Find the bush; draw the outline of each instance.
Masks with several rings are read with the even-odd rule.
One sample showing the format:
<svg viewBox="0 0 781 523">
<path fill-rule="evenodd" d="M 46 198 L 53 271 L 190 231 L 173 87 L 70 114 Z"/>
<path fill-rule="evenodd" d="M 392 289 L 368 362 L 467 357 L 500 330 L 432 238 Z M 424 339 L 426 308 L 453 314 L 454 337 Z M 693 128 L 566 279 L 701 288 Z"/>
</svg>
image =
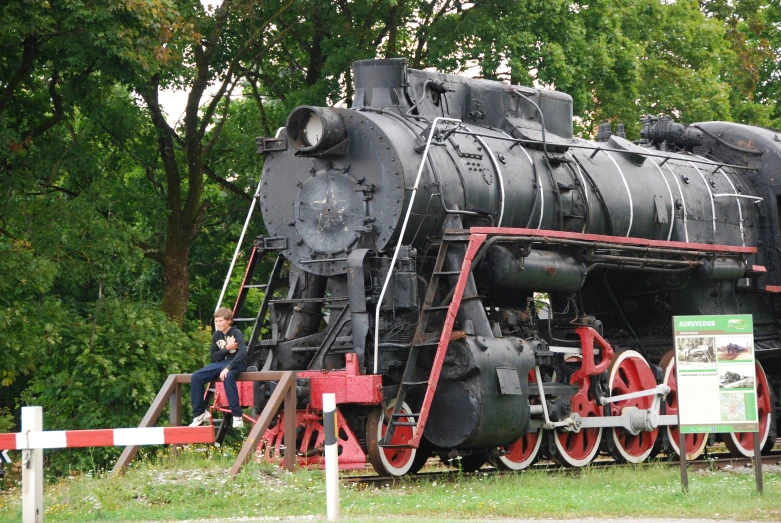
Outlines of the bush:
<svg viewBox="0 0 781 523">
<path fill-rule="evenodd" d="M 4 407 L 0 407 L 0 433 L 6 433 L 15 432 L 16 426 L 15 420 L 13 415 L 10 410 Z"/>
<path fill-rule="evenodd" d="M 55 324 L 66 320 L 67 314 L 60 301 L 48 296 L 57 271 L 56 263 L 35 256 L 29 245 L 20 241 L 11 241 L 0 236 L 0 285 L 0 379 L 0 386 L 7 392 L 12 385 L 24 386 L 24 380 L 35 368 L 38 354 L 52 349 L 58 340 Z M 0 407 L 13 408 L 12 398 L 1 398 Z"/>
<path fill-rule="evenodd" d="M 44 426 L 46 430 L 117 428 L 137 426 L 169 373 L 189 372 L 198 366 L 206 350 L 208 339 L 199 332 L 187 336 L 161 312 L 153 307 L 116 299 L 103 299 L 97 314 L 97 319 L 74 316 L 72 322 L 59 325 L 59 343 L 39 360 L 36 371 L 22 397 L 24 404 L 42 406 L 44 410 Z M 100 447 L 83 450 L 46 451 L 50 472 L 63 473 L 72 468 L 93 470 L 107 468 L 119 454 L 122 448 Z"/>
</svg>

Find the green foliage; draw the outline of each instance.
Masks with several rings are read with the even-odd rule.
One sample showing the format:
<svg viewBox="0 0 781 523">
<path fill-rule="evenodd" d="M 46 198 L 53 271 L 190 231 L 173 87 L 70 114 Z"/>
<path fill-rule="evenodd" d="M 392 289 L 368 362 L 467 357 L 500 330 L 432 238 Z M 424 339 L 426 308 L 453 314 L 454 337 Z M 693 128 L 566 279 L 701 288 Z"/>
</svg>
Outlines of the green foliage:
<svg viewBox="0 0 781 523">
<path fill-rule="evenodd" d="M 781 127 L 781 104 L 779 104 L 779 86 L 778 57 L 781 56 L 781 35 L 779 31 L 781 20 L 781 5 L 778 1 L 769 2 L 761 0 L 739 0 L 735 2 L 729 2 L 722 0 L 709 0 L 701 2 L 701 8 L 704 13 L 719 23 L 725 30 L 725 39 L 735 54 L 726 75 L 726 79 L 730 86 L 730 102 L 733 108 L 734 121 L 750 124 Z"/>
<path fill-rule="evenodd" d="M 16 425 L 15 418 L 8 408 L 4 407 L 0 407 L 0 433 L 8 433 L 16 431 Z"/>
<path fill-rule="evenodd" d="M 764 84 L 759 71 L 769 67 L 776 69 L 768 38 L 771 34 L 769 19 L 779 20 L 778 13 L 766 2 L 747 0 L 734 11 L 720 4 L 720 19 L 706 14 L 719 1 L 701 3 L 693 0 L 662 2 L 658 0 L 626 0 L 583 4 L 562 0 L 525 2 L 510 8 L 499 2 L 483 2 L 470 5 L 456 1 L 438 2 L 419 11 L 428 22 L 413 32 L 406 46 L 414 64 L 458 72 L 479 70 L 483 78 L 508 80 L 512 83 L 554 88 L 573 96 L 575 115 L 579 117 L 578 133 L 589 136 L 599 121 L 606 119 L 625 122 L 629 136 L 638 137 L 640 116 L 644 114 L 671 114 L 684 122 L 722 119 L 767 124 L 775 106 L 775 100 L 768 98 L 758 103 L 754 95 Z"/>
<path fill-rule="evenodd" d="M 705 17 L 699 10 L 699 3 L 695 1 L 660 3 L 655 0 L 640 0 L 634 8 L 635 16 L 625 16 L 621 29 L 627 37 L 642 47 L 636 59 L 638 73 L 635 91 L 638 98 L 635 104 L 624 102 L 607 104 L 597 111 L 598 118 L 621 118 L 627 126 L 627 133 L 635 137 L 639 134 L 639 117 L 644 114 L 670 114 L 682 121 L 730 120 L 729 85 L 723 79 L 733 54 L 724 38 L 724 30 L 718 23 Z"/>
<path fill-rule="evenodd" d="M 169 373 L 190 372 L 202 363 L 208 344 L 208 334 L 185 335 L 157 309 L 119 299 L 103 299 L 92 317 L 71 317 L 69 322 L 59 324 L 57 330 L 58 342 L 40 358 L 34 374 L 22 397 L 24 404 L 43 406 L 46 430 L 114 428 L 136 426 Z M 47 453 L 54 471 L 65 471 L 70 465 L 104 468 L 121 449 L 108 447 L 84 451 L 69 450 Z"/>
<path fill-rule="evenodd" d="M 123 79 L 140 70 L 153 70 L 173 52 L 164 44 L 180 32 L 189 30 L 174 2 L 170 0 L 99 0 L 90 2 L 33 0 L 25 2 L 5 2 L 0 9 L 3 25 L 0 29 L 0 78 L 4 87 L 0 99 L 0 137 L 4 145 L 0 150 L 0 162 L 6 160 L 12 165 L 20 165 L 26 161 L 29 149 L 46 131 L 63 122 L 76 111 L 79 103 L 86 97 L 97 99 L 118 79 Z"/>
<path fill-rule="evenodd" d="M 0 237 L 0 272 L 4 275 L 0 280 L 0 349 L 4 357 L 0 360 L 0 387 L 11 387 L 17 379 L 29 375 L 34 369 L 39 355 L 53 349 L 59 341 L 57 325 L 65 319 L 64 309 L 58 300 L 46 299 L 46 295 L 52 287 L 57 270 L 55 264 L 46 259 L 36 257 L 28 246 L 21 242 L 16 242 Z M 11 407 L 9 403 L 0 406 Z"/>
</svg>

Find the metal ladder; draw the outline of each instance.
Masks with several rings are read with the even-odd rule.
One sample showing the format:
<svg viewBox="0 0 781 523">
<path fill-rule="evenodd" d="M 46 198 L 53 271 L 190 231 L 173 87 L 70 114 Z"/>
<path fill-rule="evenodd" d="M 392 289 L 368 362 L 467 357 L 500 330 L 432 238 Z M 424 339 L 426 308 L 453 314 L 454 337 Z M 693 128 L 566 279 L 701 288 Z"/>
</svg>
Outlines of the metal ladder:
<svg viewBox="0 0 781 523">
<path fill-rule="evenodd" d="M 259 238 L 254 244 L 233 310 L 233 323 L 251 324 L 252 333 L 247 344 L 248 355 L 252 353 L 259 344 L 261 332 L 265 322 L 271 298 L 274 292 L 279 286 L 280 281 L 279 276 L 285 259 L 278 253 L 267 284 L 254 283 L 254 277 L 260 261 L 267 254 L 273 251 L 266 246 L 263 239 Z M 254 316 L 242 316 L 249 293 L 254 290 L 261 290 L 265 293 L 258 311 Z"/>
<path fill-rule="evenodd" d="M 285 260 L 280 255 L 277 256 L 268 284 L 253 284 L 252 282 L 258 262 L 263 258 L 268 251 L 280 251 L 286 249 L 286 239 L 279 237 L 267 238 L 259 237 L 254 242 L 247 268 L 233 310 L 234 323 L 253 322 L 251 339 L 247 346 L 248 354 L 254 349 L 258 342 L 269 304 L 269 299 L 274 290 L 274 284 L 278 282 L 280 270 Z M 242 249 L 242 244 L 253 214 L 254 208 L 259 200 L 262 181 L 259 180 L 256 190 L 251 200 L 250 206 L 225 279 L 214 312 L 220 308 L 240 253 Z M 260 309 L 255 317 L 244 318 L 240 317 L 250 289 L 264 289 L 265 293 Z M 273 242 L 282 240 L 283 245 L 273 246 Z M 278 128 L 275 138 L 279 136 L 283 128 Z"/>
<path fill-rule="evenodd" d="M 471 272 L 472 261 L 479 247 L 485 239 L 485 235 L 478 235 L 477 241 L 470 235 L 468 247 L 459 271 L 443 271 L 449 246 L 455 242 L 463 242 L 462 238 L 449 238 L 446 234 L 442 240 L 423 304 L 419 321 L 410 346 L 410 351 L 398 392 L 393 412 L 389 421 L 386 433 L 379 445 L 384 448 L 417 448 L 421 440 L 436 390 L 440 374 L 456 317 L 462 301 L 472 299 L 479 299 L 479 296 L 463 296 L 467 279 Z M 409 389 L 424 386 L 428 387 L 419 413 L 402 413 L 402 406 Z M 428 377 L 423 379 L 415 377 L 418 358 L 422 350 L 436 348 L 436 353 Z M 442 330 L 438 337 L 427 339 L 422 339 L 429 321 L 428 315 L 445 312 L 446 316 Z M 438 306 L 433 304 L 440 277 L 458 275 L 458 282 L 449 292 Z M 400 426 L 416 427 L 415 436 L 406 443 L 395 445 L 391 443 L 395 429 Z M 417 421 L 400 421 L 414 417 Z"/>
</svg>

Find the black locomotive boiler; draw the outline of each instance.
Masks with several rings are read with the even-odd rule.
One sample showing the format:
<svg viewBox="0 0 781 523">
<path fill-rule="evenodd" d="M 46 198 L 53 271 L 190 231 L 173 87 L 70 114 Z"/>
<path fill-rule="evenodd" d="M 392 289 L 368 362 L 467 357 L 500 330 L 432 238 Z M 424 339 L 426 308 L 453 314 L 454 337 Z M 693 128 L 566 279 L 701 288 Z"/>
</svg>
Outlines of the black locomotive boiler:
<svg viewBox="0 0 781 523">
<path fill-rule="evenodd" d="M 408 68 L 404 59 L 358 61 L 354 64 L 355 94 L 351 108 L 302 106 L 292 111 L 276 138 L 258 138 L 258 151 L 266 155 L 258 199 L 269 236 L 257 240 L 235 309 L 237 321 L 256 322 L 249 348 L 259 368 L 299 371 L 298 452 L 301 463 L 320 463 L 322 450 L 321 393 L 337 395 L 342 467 L 364 467 L 367 457 L 380 474 L 402 475 L 418 469 L 432 453 L 472 470 L 489 460 L 501 467 L 522 470 L 542 455 L 572 466 L 588 465 L 601 450 L 621 461 L 640 462 L 655 452 L 679 453 L 671 316 L 680 315 L 752 313 L 754 321 L 758 400 L 763 450 L 775 443 L 781 345 L 779 322 L 781 202 L 781 132 L 719 121 L 683 126 L 666 117 L 644 119 L 641 142 L 632 143 L 603 124 L 596 143 L 573 136 L 572 100 L 567 94 Z M 244 303 L 264 253 L 277 255 L 259 312 L 248 314 Z M 723 439 L 735 455 L 754 455 L 749 434 L 729 434 Z M 267 454 L 278 452 L 284 423 L 278 423 L 264 436 Z M 704 451 L 706 435 L 690 435 L 685 449 L 691 458 Z M 267 384 L 255 387 L 255 407 L 261 408 L 272 387 Z"/>
</svg>

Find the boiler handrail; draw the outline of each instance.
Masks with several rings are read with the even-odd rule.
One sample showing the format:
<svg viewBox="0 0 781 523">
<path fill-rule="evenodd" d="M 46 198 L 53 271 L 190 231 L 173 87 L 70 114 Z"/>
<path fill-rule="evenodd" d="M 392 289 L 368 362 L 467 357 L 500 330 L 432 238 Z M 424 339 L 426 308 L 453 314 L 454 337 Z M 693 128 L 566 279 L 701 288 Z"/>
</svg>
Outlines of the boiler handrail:
<svg viewBox="0 0 781 523">
<path fill-rule="evenodd" d="M 462 121 L 458 119 L 442 117 L 437 117 L 433 121 L 421 162 L 412 190 L 411 196 L 398 238 L 397 244 L 395 248 L 388 272 L 386 277 L 376 306 L 374 334 L 374 374 L 378 374 L 379 354 L 379 319 L 381 308 L 386 291 L 391 278 L 412 210 L 419 184 L 430 148 L 430 145 L 436 130 L 437 126 L 440 121 L 445 121 L 461 125 Z"/>
</svg>

